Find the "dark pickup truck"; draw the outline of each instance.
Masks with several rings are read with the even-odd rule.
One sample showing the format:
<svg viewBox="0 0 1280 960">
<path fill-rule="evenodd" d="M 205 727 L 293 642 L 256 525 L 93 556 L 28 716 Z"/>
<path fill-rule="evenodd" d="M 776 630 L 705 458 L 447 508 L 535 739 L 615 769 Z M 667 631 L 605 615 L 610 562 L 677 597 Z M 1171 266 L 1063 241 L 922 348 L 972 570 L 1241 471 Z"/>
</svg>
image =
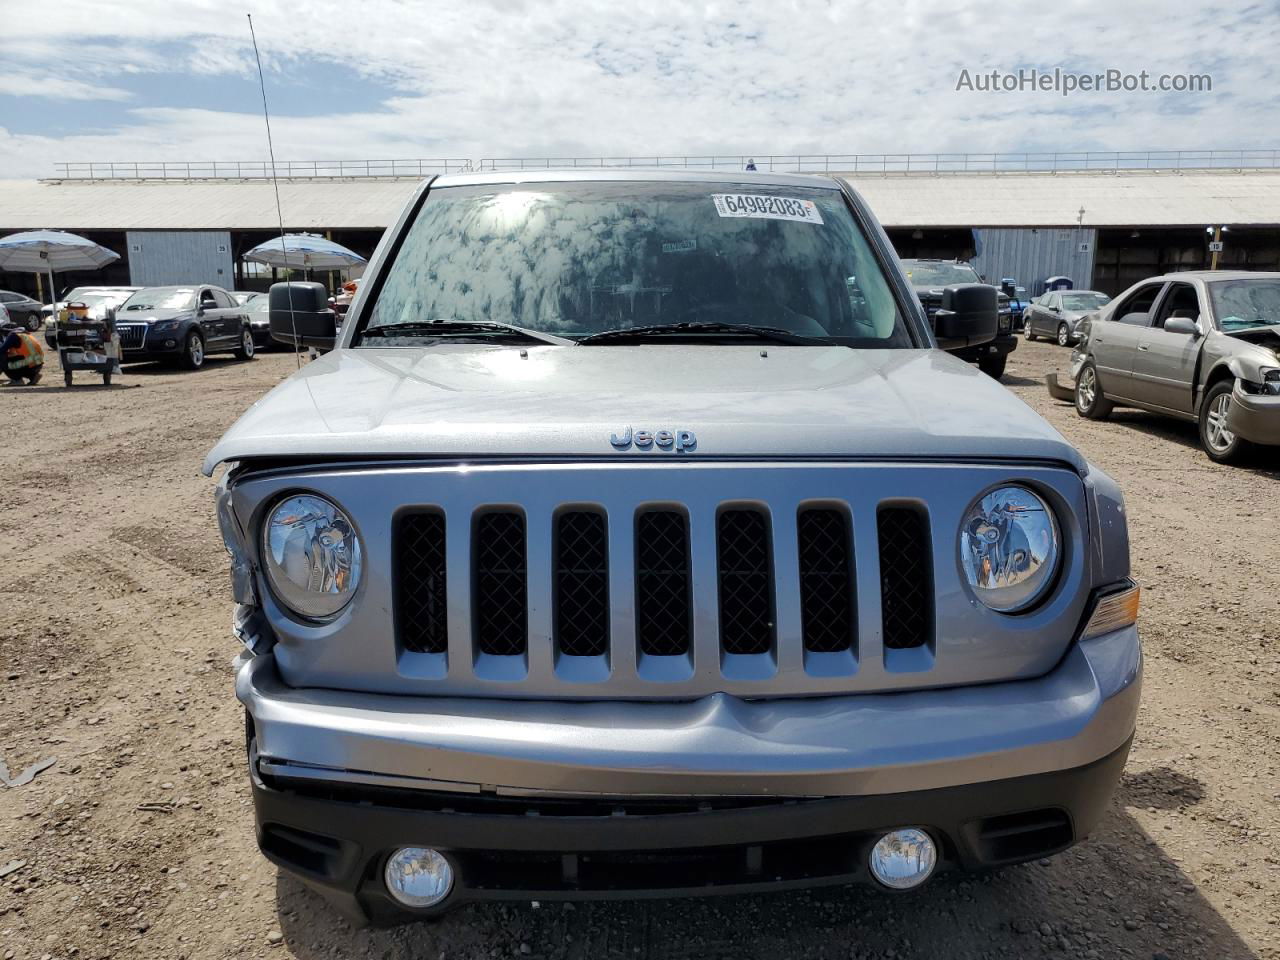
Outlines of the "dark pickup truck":
<svg viewBox="0 0 1280 960">
<path fill-rule="evenodd" d="M 903 268 L 932 325 L 937 311 L 943 304 L 945 288 L 961 284 L 982 284 L 983 280 L 969 263 L 936 259 L 901 259 Z M 1009 298 L 1003 291 L 997 291 L 998 323 L 996 338 L 980 344 L 949 349 L 952 354 L 966 361 L 976 363 L 983 372 L 999 380 L 1006 368 L 1008 355 L 1017 348 L 1017 340 L 1012 329 L 1012 312 Z"/>
</svg>

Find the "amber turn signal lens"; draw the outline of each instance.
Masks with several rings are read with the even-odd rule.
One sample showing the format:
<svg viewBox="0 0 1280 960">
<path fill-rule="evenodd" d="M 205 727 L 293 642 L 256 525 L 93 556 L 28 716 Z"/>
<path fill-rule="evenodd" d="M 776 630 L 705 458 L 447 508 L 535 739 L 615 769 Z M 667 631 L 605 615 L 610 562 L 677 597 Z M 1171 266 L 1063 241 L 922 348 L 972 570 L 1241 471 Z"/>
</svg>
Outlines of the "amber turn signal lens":
<svg viewBox="0 0 1280 960">
<path fill-rule="evenodd" d="M 1092 613 L 1079 639 L 1085 640 L 1115 631 L 1136 623 L 1139 611 L 1140 587 L 1131 581 L 1127 587 L 1104 595 L 1097 599 Z"/>
</svg>

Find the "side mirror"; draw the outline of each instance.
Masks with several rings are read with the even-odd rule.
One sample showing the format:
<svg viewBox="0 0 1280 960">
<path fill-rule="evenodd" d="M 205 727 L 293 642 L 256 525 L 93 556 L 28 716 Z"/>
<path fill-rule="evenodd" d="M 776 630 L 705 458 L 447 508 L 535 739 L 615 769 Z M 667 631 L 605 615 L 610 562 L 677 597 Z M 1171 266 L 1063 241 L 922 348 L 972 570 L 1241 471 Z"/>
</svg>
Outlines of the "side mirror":
<svg viewBox="0 0 1280 960">
<path fill-rule="evenodd" d="M 997 291 L 994 287 L 983 284 L 962 284 L 944 288 L 942 304 L 934 316 L 934 330 L 939 346 L 943 349 L 952 350 L 988 342 L 996 338 L 998 319 Z"/>
<path fill-rule="evenodd" d="M 283 282 L 271 285 L 269 296 L 269 327 L 272 338 L 278 342 L 291 346 L 315 347 L 319 349 L 332 349 L 336 339 L 335 313 L 327 306 L 327 292 L 323 284 L 312 282 Z"/>
<path fill-rule="evenodd" d="M 1164 330 L 1169 333 L 1186 335 L 1198 338 L 1201 333 L 1200 329 L 1196 321 L 1190 318 L 1182 317 L 1170 317 L 1165 321 Z"/>
</svg>

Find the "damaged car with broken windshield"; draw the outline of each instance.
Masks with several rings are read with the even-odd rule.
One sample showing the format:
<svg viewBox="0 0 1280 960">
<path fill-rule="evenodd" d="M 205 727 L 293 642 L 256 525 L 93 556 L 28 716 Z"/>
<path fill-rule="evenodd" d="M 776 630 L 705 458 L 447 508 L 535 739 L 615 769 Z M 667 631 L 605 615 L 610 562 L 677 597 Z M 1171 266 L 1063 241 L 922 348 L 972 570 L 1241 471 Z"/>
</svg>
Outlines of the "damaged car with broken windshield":
<svg viewBox="0 0 1280 960">
<path fill-rule="evenodd" d="M 1239 463 L 1280 445 L 1280 273 L 1233 271 L 1179 272 L 1141 281 L 1085 322 L 1084 341 L 1073 355 L 1074 401 L 1081 416 L 1104 420 L 1116 406 L 1134 407 L 1197 423 L 1202 448 L 1212 460 L 1222 463 Z"/>
<path fill-rule="evenodd" d="M 260 850 L 358 923 L 427 920 L 473 900 L 680 896 L 866 882 L 888 895 L 919 888 L 942 870 L 981 870 L 1056 854 L 1087 838 L 1107 808 L 1134 734 L 1143 671 L 1124 502 L 1115 483 L 1000 383 L 945 351 L 980 346 L 998 336 L 997 290 L 983 283 L 944 283 L 927 317 L 872 212 L 847 182 L 822 176 L 622 170 L 443 175 L 421 185 L 375 252 L 339 332 L 319 283 L 276 284 L 269 293 L 272 337 L 328 351 L 257 401 L 210 451 L 221 531 L 232 561 L 237 695 L 245 707 L 247 760 Z"/>
</svg>

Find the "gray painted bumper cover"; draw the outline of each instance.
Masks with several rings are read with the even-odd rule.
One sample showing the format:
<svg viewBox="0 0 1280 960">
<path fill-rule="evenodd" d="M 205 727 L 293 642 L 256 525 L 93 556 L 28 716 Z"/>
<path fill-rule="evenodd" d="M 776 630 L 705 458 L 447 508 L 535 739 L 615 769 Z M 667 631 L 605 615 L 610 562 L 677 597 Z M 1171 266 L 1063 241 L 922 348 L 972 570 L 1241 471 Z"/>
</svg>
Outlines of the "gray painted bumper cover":
<svg viewBox="0 0 1280 960">
<path fill-rule="evenodd" d="M 1125 744 L 1135 728 L 1142 667 L 1137 630 L 1133 627 L 1073 645 L 1057 668 L 1038 679 L 941 690 L 801 699 L 748 701 L 719 694 L 688 702 L 581 702 L 415 697 L 290 688 L 281 683 L 270 655 L 244 656 L 237 670 L 236 693 L 253 718 L 259 759 L 268 769 L 295 777 L 473 792 L 483 789 L 512 794 L 647 796 L 860 796 L 953 786 L 1076 768 L 1106 756 Z"/>
<path fill-rule="evenodd" d="M 1238 380 L 1232 393 L 1232 401 L 1228 413 L 1228 428 L 1248 441 L 1264 445 L 1280 445 L 1280 396 L 1262 396 L 1244 392 Z"/>
</svg>

